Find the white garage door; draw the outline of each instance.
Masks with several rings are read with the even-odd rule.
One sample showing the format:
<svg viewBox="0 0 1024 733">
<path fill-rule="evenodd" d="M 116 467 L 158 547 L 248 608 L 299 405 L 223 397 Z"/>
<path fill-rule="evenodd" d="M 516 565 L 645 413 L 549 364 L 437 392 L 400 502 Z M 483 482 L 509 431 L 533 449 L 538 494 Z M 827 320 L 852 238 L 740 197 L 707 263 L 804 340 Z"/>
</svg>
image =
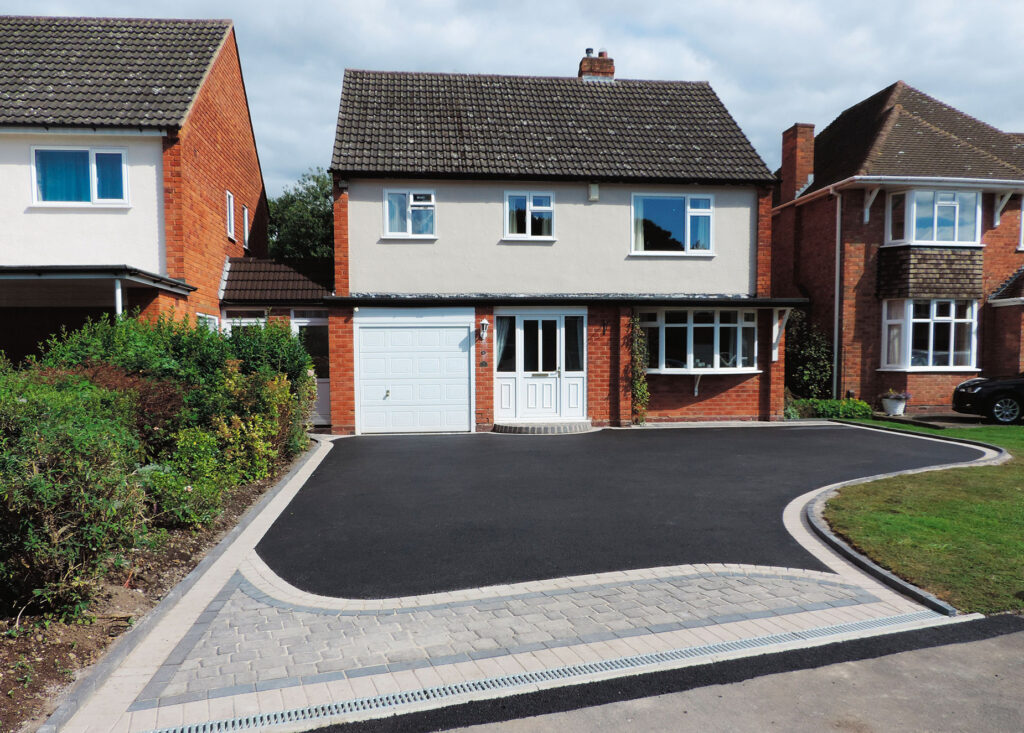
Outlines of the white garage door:
<svg viewBox="0 0 1024 733">
<path fill-rule="evenodd" d="M 471 382 L 470 378 L 472 331 L 469 325 L 369 324 L 359 326 L 356 331 L 358 367 L 359 431 L 366 433 L 468 431 L 471 427 Z"/>
</svg>

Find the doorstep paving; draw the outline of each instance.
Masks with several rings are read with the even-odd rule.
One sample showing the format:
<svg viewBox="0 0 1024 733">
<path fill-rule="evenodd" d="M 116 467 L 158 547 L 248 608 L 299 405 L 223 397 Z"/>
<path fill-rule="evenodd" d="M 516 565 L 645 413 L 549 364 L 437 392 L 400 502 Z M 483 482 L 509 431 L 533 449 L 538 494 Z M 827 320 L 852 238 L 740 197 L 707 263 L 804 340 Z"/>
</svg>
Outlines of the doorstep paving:
<svg viewBox="0 0 1024 733">
<path fill-rule="evenodd" d="M 325 441 L 310 460 L 202 571 L 189 589 L 130 634 L 140 636 L 61 728 L 68 731 L 174 731 L 203 733 L 248 726 L 272 730 L 307 730 L 332 722 L 352 721 L 573 684 L 948 622 L 865 575 L 811 536 L 800 511 L 818 491 L 793 499 L 782 516 L 787 532 L 830 571 L 737 564 L 693 564 L 610 572 L 392 598 L 361 600 L 316 595 L 291 586 L 263 562 L 254 548 L 330 448 Z"/>
</svg>

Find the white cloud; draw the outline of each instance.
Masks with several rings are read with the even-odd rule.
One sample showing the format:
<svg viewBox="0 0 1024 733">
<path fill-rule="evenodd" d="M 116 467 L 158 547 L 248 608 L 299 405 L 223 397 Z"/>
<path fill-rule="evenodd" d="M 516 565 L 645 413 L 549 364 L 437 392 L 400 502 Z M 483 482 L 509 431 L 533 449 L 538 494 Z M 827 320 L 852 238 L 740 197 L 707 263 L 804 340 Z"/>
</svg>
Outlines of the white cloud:
<svg viewBox="0 0 1024 733">
<path fill-rule="evenodd" d="M 899 79 L 1002 129 L 1024 131 L 1024 85 L 1020 81 L 1019 39 L 1024 36 L 1024 5 L 984 0 L 969 3 L 935 0 L 912 2 L 869 0 L 843 4 L 793 0 L 782 2 L 739 0 L 623 4 L 621 0 L 521 1 L 515 4 L 465 0 L 355 0 L 271 2 L 260 0 L 179 0 L 172 12 L 183 17 L 230 17 L 235 21 L 246 83 L 268 191 L 273 196 L 309 167 L 329 165 L 343 68 L 573 76 L 584 47 L 606 48 L 615 59 L 618 76 L 626 78 L 698 79 L 709 80 L 771 168 L 778 165 L 780 132 L 797 120 L 823 127 L 842 110 Z M 140 15 L 139 3 L 117 0 L 0 0 L 0 11 L 15 14 L 102 15 Z M 145 7 L 144 15 L 161 15 L 165 6 Z"/>
</svg>

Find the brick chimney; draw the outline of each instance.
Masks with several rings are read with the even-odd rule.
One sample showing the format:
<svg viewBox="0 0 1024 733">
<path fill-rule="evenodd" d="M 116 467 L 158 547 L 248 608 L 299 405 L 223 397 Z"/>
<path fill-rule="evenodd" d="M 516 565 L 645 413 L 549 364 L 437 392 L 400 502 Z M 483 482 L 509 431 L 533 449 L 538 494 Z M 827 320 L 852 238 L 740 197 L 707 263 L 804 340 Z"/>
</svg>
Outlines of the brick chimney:
<svg viewBox="0 0 1024 733">
<path fill-rule="evenodd" d="M 614 65 L 614 60 L 608 57 L 607 51 L 603 49 L 599 50 L 595 58 L 593 48 L 586 48 L 586 54 L 580 61 L 578 73 L 578 78 L 586 80 L 591 79 L 613 79 L 615 70 Z"/>
<path fill-rule="evenodd" d="M 803 189 L 813 175 L 814 169 L 814 124 L 797 123 L 782 133 L 782 152 L 780 194 L 780 203 L 785 203 L 794 199 L 797 192 Z"/>
</svg>

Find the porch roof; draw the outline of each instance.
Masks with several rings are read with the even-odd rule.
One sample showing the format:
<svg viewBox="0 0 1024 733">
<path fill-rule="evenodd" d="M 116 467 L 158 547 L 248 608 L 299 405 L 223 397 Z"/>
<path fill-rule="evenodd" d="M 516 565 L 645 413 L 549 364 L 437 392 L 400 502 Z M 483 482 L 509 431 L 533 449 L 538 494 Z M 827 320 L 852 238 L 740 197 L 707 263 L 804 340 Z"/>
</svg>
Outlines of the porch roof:
<svg viewBox="0 0 1024 733">
<path fill-rule="evenodd" d="M 6 265 L 0 266 L 0 280 L 72 280 L 119 279 L 153 287 L 157 289 L 184 295 L 197 290 L 196 286 L 189 285 L 185 281 L 153 273 L 123 264 L 112 265 L 50 265 L 36 266 Z"/>
</svg>

